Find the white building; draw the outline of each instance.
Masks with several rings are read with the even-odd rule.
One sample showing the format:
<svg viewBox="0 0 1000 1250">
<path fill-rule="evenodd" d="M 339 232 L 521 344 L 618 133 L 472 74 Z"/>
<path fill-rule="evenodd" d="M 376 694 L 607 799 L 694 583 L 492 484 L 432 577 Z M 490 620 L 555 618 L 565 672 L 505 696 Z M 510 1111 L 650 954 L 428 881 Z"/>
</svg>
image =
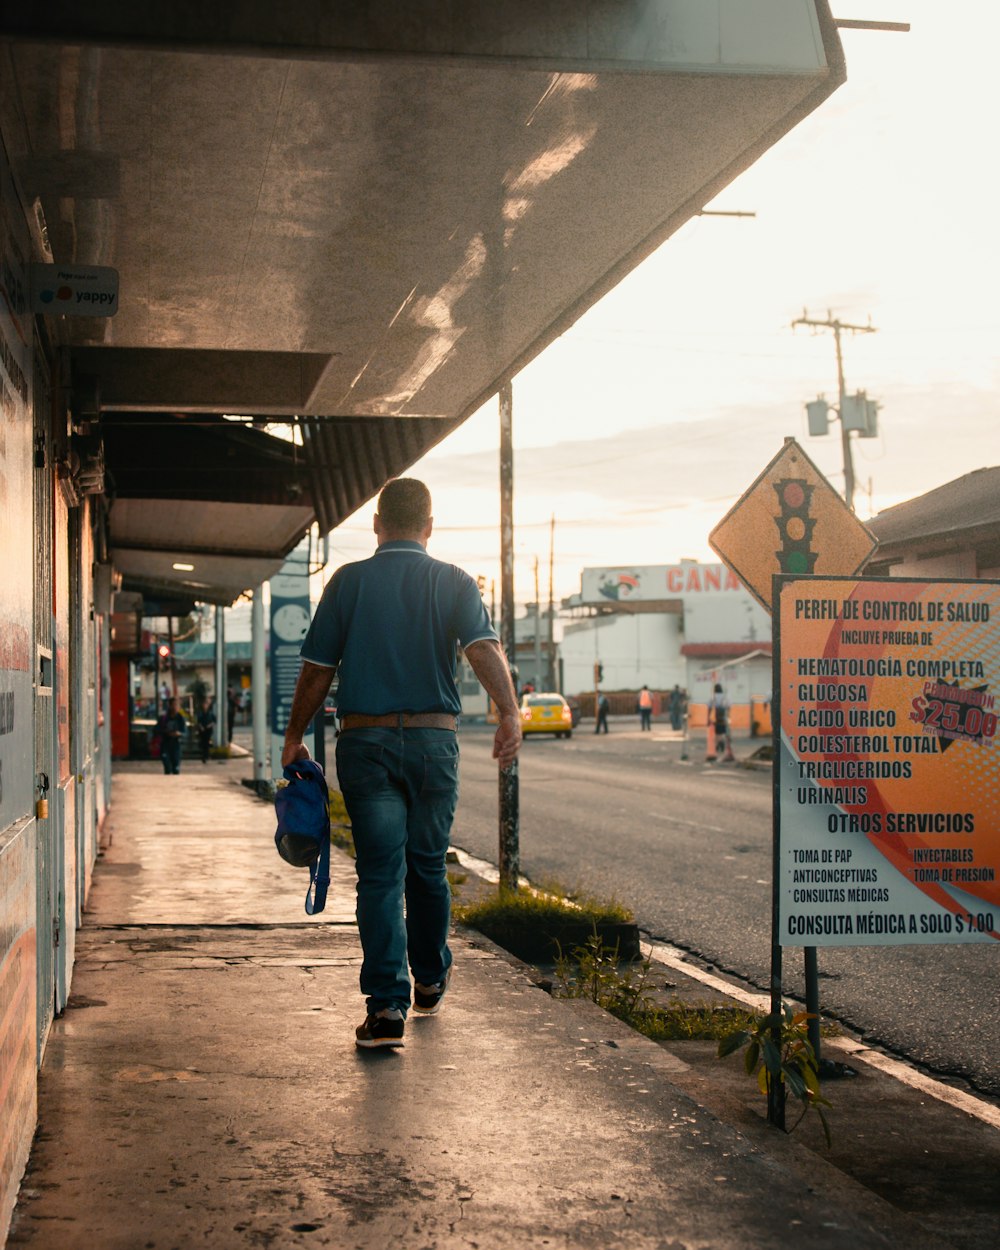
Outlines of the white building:
<svg viewBox="0 0 1000 1250">
<path fill-rule="evenodd" d="M 564 692 L 577 695 L 594 689 L 595 665 L 600 665 L 602 690 L 635 692 L 645 684 L 656 694 L 678 685 L 689 692 L 694 725 L 705 718 L 700 705 L 706 703 L 716 680 L 722 683 L 733 706 L 733 724 L 748 727 L 752 718 L 761 722 L 761 708 L 771 700 L 771 619 L 735 575 L 723 565 L 684 560 L 677 564 L 583 569 L 581 593 L 563 604 L 577 618 L 564 624 L 561 648 Z"/>
</svg>

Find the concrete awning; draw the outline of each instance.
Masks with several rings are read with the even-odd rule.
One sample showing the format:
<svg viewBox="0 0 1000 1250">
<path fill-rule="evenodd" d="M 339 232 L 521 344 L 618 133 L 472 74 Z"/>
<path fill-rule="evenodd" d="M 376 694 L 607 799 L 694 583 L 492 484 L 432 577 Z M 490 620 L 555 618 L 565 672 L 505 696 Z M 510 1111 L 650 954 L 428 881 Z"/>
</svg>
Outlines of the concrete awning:
<svg viewBox="0 0 1000 1250">
<path fill-rule="evenodd" d="M 121 273 L 120 310 L 113 319 L 53 317 L 76 381 L 86 379 L 101 413 L 228 413 L 311 418 L 305 457 L 316 462 L 304 501 L 329 529 L 379 489 L 390 465 L 398 473 L 456 426 L 736 176 L 831 93 L 845 76 L 841 50 L 825 0 L 588 0 L 507 5 L 475 0 L 457 8 L 421 0 L 405 6 L 323 0 L 289 6 L 84 4 L 53 0 L 42 6 L 8 6 L 0 33 L 0 117 L 14 170 L 35 217 L 36 241 L 58 263 L 113 265 Z"/>
</svg>

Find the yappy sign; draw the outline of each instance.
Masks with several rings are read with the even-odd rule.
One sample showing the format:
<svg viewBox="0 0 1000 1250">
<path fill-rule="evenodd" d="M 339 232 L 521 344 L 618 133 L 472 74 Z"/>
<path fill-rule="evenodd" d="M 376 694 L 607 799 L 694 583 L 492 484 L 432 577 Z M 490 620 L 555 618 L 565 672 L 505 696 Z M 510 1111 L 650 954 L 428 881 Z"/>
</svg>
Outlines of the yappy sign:
<svg viewBox="0 0 1000 1250">
<path fill-rule="evenodd" d="M 105 266 L 66 266 L 50 264 L 31 264 L 31 304 L 33 313 L 47 315 L 93 316 L 113 317 L 118 310 L 119 276 L 117 269 Z"/>
</svg>

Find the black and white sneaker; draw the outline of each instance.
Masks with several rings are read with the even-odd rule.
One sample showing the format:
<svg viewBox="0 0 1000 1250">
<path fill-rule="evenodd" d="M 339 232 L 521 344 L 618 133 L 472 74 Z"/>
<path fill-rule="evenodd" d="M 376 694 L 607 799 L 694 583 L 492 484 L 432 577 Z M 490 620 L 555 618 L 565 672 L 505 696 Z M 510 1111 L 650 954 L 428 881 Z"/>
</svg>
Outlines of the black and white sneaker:
<svg viewBox="0 0 1000 1250">
<path fill-rule="evenodd" d="M 424 985 L 418 982 L 414 983 L 414 993 L 413 1010 L 415 1014 L 426 1016 L 437 1014 L 440 1010 L 443 998 L 447 990 L 452 970 L 450 966 L 441 982 L 430 985 Z"/>
<path fill-rule="evenodd" d="M 374 1014 L 369 1014 L 362 1025 L 356 1028 L 356 1045 L 361 1048 L 398 1047 L 404 1046 L 404 1035 L 405 1021 L 401 1012 L 394 1008 L 385 1008 Z"/>
</svg>

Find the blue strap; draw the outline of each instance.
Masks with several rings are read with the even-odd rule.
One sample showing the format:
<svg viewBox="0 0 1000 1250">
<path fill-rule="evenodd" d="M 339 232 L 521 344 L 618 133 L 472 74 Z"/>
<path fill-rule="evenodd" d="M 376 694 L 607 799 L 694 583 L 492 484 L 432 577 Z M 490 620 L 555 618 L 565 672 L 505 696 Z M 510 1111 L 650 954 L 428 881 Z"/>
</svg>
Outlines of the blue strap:
<svg viewBox="0 0 1000 1250">
<path fill-rule="evenodd" d="M 288 783 L 298 782 L 317 786 L 322 796 L 320 801 L 324 819 L 325 829 L 318 860 L 310 866 L 310 881 L 305 900 L 305 913 L 311 916 L 324 911 L 330 879 L 330 826 L 328 804 L 328 788 L 323 769 L 313 760 L 304 760 L 284 767 L 283 774 Z"/>
<path fill-rule="evenodd" d="M 330 839 L 328 834 L 323 840 L 320 856 L 317 862 L 310 866 L 310 882 L 305 901 L 305 910 L 307 915 L 314 915 L 324 910 L 330 881 Z"/>
</svg>

